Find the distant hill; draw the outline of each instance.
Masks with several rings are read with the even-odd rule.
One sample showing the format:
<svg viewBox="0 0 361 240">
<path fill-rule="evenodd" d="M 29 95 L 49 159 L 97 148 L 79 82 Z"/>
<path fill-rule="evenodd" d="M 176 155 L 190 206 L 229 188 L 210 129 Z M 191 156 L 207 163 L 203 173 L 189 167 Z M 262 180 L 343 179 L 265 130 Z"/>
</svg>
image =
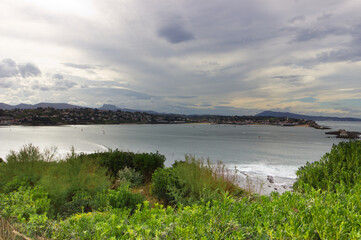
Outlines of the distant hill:
<svg viewBox="0 0 361 240">
<path fill-rule="evenodd" d="M 320 121 L 361 121 L 361 119 L 355 118 L 351 118 L 347 117 L 345 118 L 335 117 L 315 116 L 303 115 L 286 112 L 280 112 L 268 111 L 264 111 L 254 116 L 259 116 L 278 117 L 287 117 L 292 118 L 309 120 Z"/>
<path fill-rule="evenodd" d="M 98 110 L 116 111 L 121 110 L 119 111 L 132 112 L 144 112 L 150 114 L 160 114 L 158 113 L 153 111 L 141 110 L 137 110 L 125 108 L 119 108 L 114 105 L 108 104 L 103 104 L 103 106 L 97 109 L 100 109 Z"/>
<path fill-rule="evenodd" d="M 73 105 L 65 103 L 40 103 L 32 105 L 33 104 L 26 104 L 22 103 L 17 105 L 11 105 L 3 103 L 0 103 L 0 109 L 6 110 L 19 109 L 29 109 L 44 108 L 48 108 L 48 107 L 56 109 L 72 109 L 81 108 L 85 108 L 87 107 L 76 106 L 78 105 Z M 150 114 L 160 114 L 158 113 L 153 111 L 141 110 L 137 110 L 125 108 L 119 108 L 114 105 L 108 104 L 104 104 L 102 107 L 98 108 L 100 110 L 117 111 L 119 110 L 127 112 L 133 112 L 131 113 L 138 112 L 142 112 Z"/>
<path fill-rule="evenodd" d="M 7 110 L 13 109 L 12 108 L 13 106 L 3 103 L 0 103 L 0 109 Z"/>
<path fill-rule="evenodd" d="M 56 109 L 67 109 L 84 108 L 79 106 L 63 103 L 40 103 L 32 105 L 33 104 L 26 104 L 10 105 L 2 103 L 0 103 L 0 109 L 8 110 L 15 109 L 31 109 L 42 108 L 46 108 L 50 107 Z"/>
</svg>

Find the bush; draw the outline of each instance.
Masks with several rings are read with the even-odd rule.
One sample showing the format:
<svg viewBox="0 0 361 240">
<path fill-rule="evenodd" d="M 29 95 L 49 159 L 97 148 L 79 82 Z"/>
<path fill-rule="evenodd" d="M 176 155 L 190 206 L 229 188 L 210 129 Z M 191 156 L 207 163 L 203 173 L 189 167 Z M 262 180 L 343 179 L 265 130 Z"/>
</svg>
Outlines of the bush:
<svg viewBox="0 0 361 240">
<path fill-rule="evenodd" d="M 132 188 L 135 187 L 140 186 L 143 182 L 143 178 L 142 174 L 138 172 L 133 169 L 126 167 L 123 169 L 118 171 L 117 178 L 121 183 L 126 183 L 130 185 L 128 186 Z"/>
<path fill-rule="evenodd" d="M 74 195 L 74 196 L 70 202 L 66 202 L 66 203 L 60 206 L 59 215 L 62 218 L 66 218 L 74 214 L 79 213 L 85 213 L 93 211 L 92 205 L 93 201 L 92 197 L 89 193 L 85 192 L 79 192 Z"/>
<path fill-rule="evenodd" d="M 11 151 L 7 158 L 7 162 L 0 165 L 0 192 L 7 192 L 15 190 L 20 186 L 18 185 L 26 184 L 30 186 L 35 186 L 42 176 L 44 172 L 49 166 L 51 164 L 46 157 L 46 155 L 40 152 L 39 148 L 32 146 L 34 145 L 29 144 L 24 146 L 19 152 Z"/>
<path fill-rule="evenodd" d="M 88 158 L 92 158 L 97 160 L 101 166 L 107 168 L 108 175 L 113 178 L 115 178 L 118 172 L 126 167 L 134 169 L 139 172 L 143 175 L 145 181 L 150 181 L 153 172 L 158 168 L 163 168 L 164 166 L 165 156 L 158 153 L 140 153 L 124 152 L 117 150 L 110 150 L 107 152 L 90 154 L 85 156 Z"/>
<path fill-rule="evenodd" d="M 61 206 L 72 201 L 74 196 L 78 193 L 85 193 L 94 196 L 98 193 L 103 191 L 110 186 L 110 182 L 106 174 L 106 169 L 99 166 L 99 164 L 93 159 L 89 159 L 84 156 L 80 157 L 72 153 L 66 160 L 55 163 L 47 170 L 39 183 L 43 186 L 48 193 L 51 199 L 52 209 L 52 216 L 55 216 L 61 213 Z"/>
<path fill-rule="evenodd" d="M 136 154 L 133 160 L 134 168 L 135 170 L 140 172 L 143 174 L 145 181 L 149 182 L 151 180 L 153 172 L 157 169 L 160 168 L 164 168 L 165 156 L 160 154 L 157 152 L 155 153 L 144 153 Z"/>
<path fill-rule="evenodd" d="M 309 185 L 314 188 L 323 190 L 336 191 L 339 185 L 341 185 L 348 190 L 361 181 L 361 141 L 351 141 L 349 142 L 341 142 L 337 145 L 333 145 L 330 153 L 326 153 L 320 160 L 312 163 L 308 163 L 304 166 L 299 168 L 297 172 L 298 178 L 293 187 L 296 190 L 302 191 L 305 190 L 305 185 Z"/>
<path fill-rule="evenodd" d="M 152 178 L 151 193 L 155 196 L 160 200 L 162 200 L 167 204 L 173 203 L 175 199 L 174 195 L 174 193 L 176 190 L 180 191 L 183 187 L 179 178 L 178 174 L 174 168 L 166 168 L 164 169 L 160 168 L 154 171 Z"/>
<path fill-rule="evenodd" d="M 133 160 L 135 155 L 134 153 L 130 152 L 126 152 L 120 151 L 118 149 L 114 150 L 109 150 L 108 152 L 96 153 L 86 155 L 87 158 L 93 158 L 97 160 L 99 164 L 107 169 L 107 172 L 110 177 L 115 178 L 119 170 L 120 170 L 126 167 L 130 168 L 134 168 Z"/>
<path fill-rule="evenodd" d="M 205 163 L 203 159 L 196 159 L 192 156 L 186 155 L 185 161 L 177 163 L 174 167 L 176 171 L 184 186 L 192 197 L 199 200 L 202 192 L 212 192 L 218 190 L 221 192 L 228 192 L 232 194 L 237 195 L 241 193 L 241 189 L 237 185 L 237 173 L 229 169 L 220 161 L 215 164 L 211 163 L 209 159 Z"/>
<path fill-rule="evenodd" d="M 131 216 L 127 210 L 116 211 L 112 210 L 104 213 L 99 212 L 75 215 L 59 223 L 59 227 L 54 231 L 53 238 L 58 239 L 360 239 L 361 235 L 360 220 L 361 211 L 359 197 L 361 193 L 361 188 L 359 184 L 354 190 L 348 193 L 339 193 L 322 192 L 312 189 L 306 193 L 297 193 L 273 194 L 269 196 L 255 196 L 251 199 L 247 198 L 237 199 L 224 195 L 220 200 L 211 202 L 184 207 L 180 206 L 176 209 L 156 205 L 151 209 L 146 201 L 144 207 L 135 211 Z"/>
<path fill-rule="evenodd" d="M 128 186 L 124 185 L 115 190 L 109 190 L 107 193 L 107 197 L 109 202 L 109 206 L 113 208 L 127 208 L 131 210 L 133 212 L 138 206 L 142 204 L 145 199 L 144 198 L 141 194 L 137 194 L 130 192 Z"/>
<path fill-rule="evenodd" d="M 26 234 L 30 236 L 41 235 L 45 235 L 46 230 L 52 230 L 47 228 L 52 224 L 48 219 L 47 214 L 50 208 L 50 200 L 47 194 L 42 187 L 37 187 L 33 188 L 27 187 L 19 187 L 19 189 L 10 193 L 6 194 L 0 194 L 0 216 L 7 218 L 16 218 L 18 225 L 19 230 Z"/>
<path fill-rule="evenodd" d="M 213 164 L 208 160 L 206 164 L 202 159 L 198 159 L 198 160 L 191 156 L 186 156 L 185 161 L 176 162 L 172 168 L 162 170 L 158 169 L 153 175 L 152 182 L 152 193 L 167 204 L 172 203 L 180 203 L 184 205 L 189 205 L 201 201 L 201 199 L 209 201 L 219 199 L 222 194 L 227 192 L 235 196 L 239 196 L 243 194 L 243 191 L 236 185 L 237 177 L 236 173 L 226 168 L 225 165 L 220 162 Z"/>
</svg>

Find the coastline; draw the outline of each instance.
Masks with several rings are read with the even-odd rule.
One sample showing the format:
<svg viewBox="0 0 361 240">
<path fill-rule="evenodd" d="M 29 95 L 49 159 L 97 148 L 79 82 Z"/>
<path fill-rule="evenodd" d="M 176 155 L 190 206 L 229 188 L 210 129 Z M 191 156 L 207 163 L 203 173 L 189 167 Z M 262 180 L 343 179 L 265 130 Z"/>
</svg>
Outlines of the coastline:
<svg viewBox="0 0 361 240">
<path fill-rule="evenodd" d="M 249 173 L 241 172 L 237 172 L 237 180 L 238 186 L 250 192 L 262 195 L 269 195 L 273 192 L 277 192 L 277 193 L 281 194 L 287 191 L 293 191 L 292 185 L 296 180 L 296 178 L 290 178 L 274 176 L 249 175 Z"/>
</svg>

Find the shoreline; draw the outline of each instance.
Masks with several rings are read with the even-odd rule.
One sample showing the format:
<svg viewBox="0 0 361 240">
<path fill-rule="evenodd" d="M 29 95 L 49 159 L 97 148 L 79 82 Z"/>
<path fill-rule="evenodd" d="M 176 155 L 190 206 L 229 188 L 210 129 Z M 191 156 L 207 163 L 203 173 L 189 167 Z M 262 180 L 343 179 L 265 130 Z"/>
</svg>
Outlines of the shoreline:
<svg viewBox="0 0 361 240">
<path fill-rule="evenodd" d="M 237 182 L 238 186 L 247 191 L 261 195 L 269 195 L 273 192 L 278 192 L 276 193 L 282 194 L 287 191 L 293 191 L 292 187 L 297 178 L 291 178 L 275 176 L 251 175 L 245 172 L 237 172 Z"/>
<path fill-rule="evenodd" d="M 29 124 L 0 124 L 0 127 L 10 127 L 14 126 L 33 127 L 48 127 L 69 126 L 87 126 L 108 125 L 184 125 L 192 125 L 190 124 L 199 125 L 222 125 L 243 126 L 269 126 L 290 127 L 309 127 L 313 128 L 315 127 L 305 124 L 300 125 L 284 126 L 275 124 L 271 124 L 249 123 L 243 124 L 223 123 L 201 122 L 197 122 L 175 123 L 149 123 L 136 122 L 132 123 L 90 123 L 68 124 L 67 123 L 61 124 L 33 124 L 35 125 Z"/>
</svg>

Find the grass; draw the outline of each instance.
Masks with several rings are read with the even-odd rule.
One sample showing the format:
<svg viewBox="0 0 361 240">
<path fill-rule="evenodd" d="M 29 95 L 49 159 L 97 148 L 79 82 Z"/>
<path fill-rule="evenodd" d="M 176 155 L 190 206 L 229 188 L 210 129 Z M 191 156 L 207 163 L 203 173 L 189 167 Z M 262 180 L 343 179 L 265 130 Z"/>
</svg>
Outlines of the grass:
<svg viewBox="0 0 361 240">
<path fill-rule="evenodd" d="M 228 192 L 232 194 L 238 194 L 241 190 L 238 186 L 237 182 L 238 180 L 237 172 L 229 169 L 223 163 L 219 161 L 214 165 L 208 158 L 205 162 L 203 159 L 196 159 L 194 156 L 188 155 L 185 156 L 185 161 L 175 164 L 174 168 L 178 174 L 183 183 L 189 190 L 195 194 L 201 193 L 205 188 L 214 191 L 218 189 L 223 192 Z"/>
</svg>

